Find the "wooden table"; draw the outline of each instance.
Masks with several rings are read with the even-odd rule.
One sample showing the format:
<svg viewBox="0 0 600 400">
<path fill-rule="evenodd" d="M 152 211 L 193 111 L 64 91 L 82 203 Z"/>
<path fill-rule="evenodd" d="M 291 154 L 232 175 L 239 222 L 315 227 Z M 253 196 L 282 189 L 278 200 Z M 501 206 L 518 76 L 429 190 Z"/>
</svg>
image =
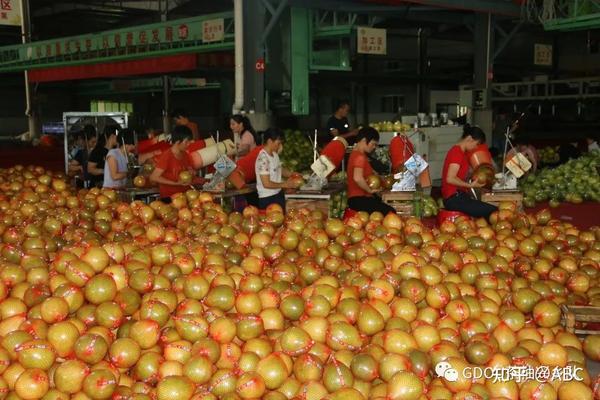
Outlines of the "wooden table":
<svg viewBox="0 0 600 400">
<path fill-rule="evenodd" d="M 409 217 L 414 216 L 414 205 L 415 191 L 384 191 L 380 194 L 383 202 L 394 208 L 397 214 L 405 217 Z"/>
<path fill-rule="evenodd" d="M 497 206 L 502 202 L 510 202 L 515 203 L 518 210 L 521 211 L 523 210 L 523 193 L 519 191 L 513 190 L 515 191 L 486 191 L 482 192 L 481 196 L 481 200 L 491 204 Z"/>
<path fill-rule="evenodd" d="M 151 188 L 143 188 L 129 187 L 131 188 L 118 189 L 117 192 L 119 196 L 122 201 L 130 203 L 136 200 L 141 200 L 147 203 L 160 199 L 159 189 L 155 187 Z"/>
<path fill-rule="evenodd" d="M 322 212 L 331 217 L 341 217 L 337 215 L 330 215 L 330 212 L 333 208 L 331 202 L 334 196 L 345 191 L 347 186 L 342 182 L 332 182 L 319 191 L 296 191 L 285 194 L 287 209 L 299 209 L 304 208 L 322 211 Z"/>
</svg>

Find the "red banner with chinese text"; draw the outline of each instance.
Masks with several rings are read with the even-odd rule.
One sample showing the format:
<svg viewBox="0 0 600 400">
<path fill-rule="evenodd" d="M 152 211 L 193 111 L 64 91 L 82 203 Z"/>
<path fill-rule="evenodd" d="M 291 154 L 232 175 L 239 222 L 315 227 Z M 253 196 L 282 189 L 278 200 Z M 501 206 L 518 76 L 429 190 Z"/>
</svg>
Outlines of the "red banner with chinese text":
<svg viewBox="0 0 600 400">
<path fill-rule="evenodd" d="M 197 54 L 186 54 L 182 55 L 169 56 L 137 60 L 98 64 L 60 67 L 44 69 L 29 70 L 29 78 L 30 82 L 47 82 L 112 77 L 129 76 L 164 73 L 193 70 L 197 68 Z"/>
</svg>

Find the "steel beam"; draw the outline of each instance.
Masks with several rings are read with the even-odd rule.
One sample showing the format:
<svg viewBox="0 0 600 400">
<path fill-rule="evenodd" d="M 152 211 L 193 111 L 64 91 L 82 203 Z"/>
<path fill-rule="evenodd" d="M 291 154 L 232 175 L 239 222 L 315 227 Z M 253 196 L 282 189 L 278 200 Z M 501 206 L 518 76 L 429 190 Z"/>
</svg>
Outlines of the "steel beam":
<svg viewBox="0 0 600 400">
<path fill-rule="evenodd" d="M 513 28 L 509 33 L 505 35 L 502 41 L 496 49 L 494 53 L 493 57 L 494 61 L 499 55 L 506 47 L 510 42 L 514 36 L 520 29 L 523 25 L 522 21 L 515 26 Z"/>
<path fill-rule="evenodd" d="M 545 30 L 550 31 L 556 30 L 563 31 L 567 31 L 591 29 L 595 29 L 600 28 L 600 2 L 597 0 L 558 0 L 554 6 L 550 13 L 544 12 L 542 16 L 544 20 L 544 26 Z"/>
<path fill-rule="evenodd" d="M 161 91 L 163 83 L 161 78 L 149 78 L 145 79 L 135 79 L 129 80 L 86 82 L 79 83 L 76 90 L 78 94 L 93 95 L 97 95 L 113 93 L 153 93 Z M 203 78 L 189 78 L 173 77 L 171 80 L 171 91 L 186 91 L 197 90 L 218 89 L 222 86 L 217 82 L 208 82 Z"/>
<path fill-rule="evenodd" d="M 503 15 L 516 17 L 520 17 L 521 13 L 521 7 L 513 2 L 497 0 L 398 0 L 398 4 L 407 3 L 457 10 L 468 11 L 473 11 L 479 13 L 489 13 L 497 15 Z"/>
<path fill-rule="evenodd" d="M 33 17 L 42 17 L 54 15 L 61 13 L 75 11 L 82 11 L 86 10 L 94 12 L 97 11 L 126 14 L 128 10 L 132 10 L 153 12 L 157 12 L 161 11 L 160 0 L 131 1 L 121 1 L 116 3 L 98 2 L 66 2 L 37 9 L 33 14 Z M 171 0 L 169 6 L 168 11 L 180 6 L 185 3 L 191 0 Z"/>
<path fill-rule="evenodd" d="M 268 0 L 261 0 L 261 2 L 264 6 L 269 12 L 272 16 L 275 12 L 275 9 Z"/>
<path fill-rule="evenodd" d="M 508 34 L 499 24 L 495 23 L 494 25 L 494 29 L 496 29 L 500 35 L 504 38 L 505 38 L 509 35 Z"/>
<path fill-rule="evenodd" d="M 596 29 L 600 28 L 600 13 L 583 16 L 581 16 L 570 18 L 560 18 L 548 21 L 544 23 L 544 29 L 547 31 L 571 31 L 592 29 Z"/>
<path fill-rule="evenodd" d="M 370 5 L 340 0 L 289 0 L 291 6 L 308 7 L 322 11 L 321 16 L 324 20 L 326 12 L 338 12 L 342 11 L 346 13 L 358 14 L 388 18 L 399 18 L 409 20 L 438 23 L 444 23 L 458 25 L 473 23 L 474 19 L 473 15 L 466 15 L 463 13 L 448 11 L 438 7 L 408 6 L 389 6 L 376 4 Z"/>
<path fill-rule="evenodd" d="M 260 41 L 261 44 L 264 45 L 267 39 L 273 28 L 288 5 L 288 0 L 282 0 L 274 11 L 272 12 L 268 23 L 262 34 Z M 267 0 L 262 0 L 265 1 Z"/>
</svg>

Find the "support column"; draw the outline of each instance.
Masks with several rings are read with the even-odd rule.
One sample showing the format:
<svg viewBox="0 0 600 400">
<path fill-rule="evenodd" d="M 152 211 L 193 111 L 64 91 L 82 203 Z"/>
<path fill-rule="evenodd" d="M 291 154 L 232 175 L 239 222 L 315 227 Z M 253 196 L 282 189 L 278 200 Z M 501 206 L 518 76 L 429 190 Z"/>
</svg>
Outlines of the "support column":
<svg viewBox="0 0 600 400">
<path fill-rule="evenodd" d="M 26 107 L 25 114 L 28 119 L 28 131 L 32 139 L 39 137 L 41 133 L 38 121 L 38 114 L 35 106 L 34 95 L 34 91 L 32 86 L 29 82 L 28 72 L 27 69 L 24 73 L 24 81 L 26 100 Z M 21 9 L 22 25 L 21 23 L 22 42 L 26 43 L 30 42 L 31 36 L 31 29 L 29 7 L 29 0 L 22 0 L 20 5 Z"/>
<path fill-rule="evenodd" d="M 244 102 L 246 109 L 250 114 L 248 116 L 256 129 L 261 130 L 268 128 L 270 124 L 267 113 L 265 97 L 265 74 L 269 72 L 265 69 L 261 70 L 261 63 L 265 63 L 268 56 L 266 49 L 266 43 L 263 39 L 265 33 L 266 19 L 266 9 L 263 1 L 259 0 L 244 0 L 244 30 Z"/>
<path fill-rule="evenodd" d="M 310 46 L 311 40 L 309 26 L 309 12 L 307 8 L 292 7 L 291 12 L 291 37 L 290 41 L 291 49 L 291 106 L 292 114 L 297 115 L 308 115 L 310 99 L 309 96 L 309 82 Z"/>
<path fill-rule="evenodd" d="M 363 83 L 362 88 L 363 114 L 362 122 L 366 125 L 369 121 L 369 86 Z M 368 56 L 363 54 L 362 61 L 362 72 L 364 76 L 368 76 L 369 71 L 368 68 Z"/>
<path fill-rule="evenodd" d="M 162 118 L 163 132 L 166 134 L 170 134 L 171 123 L 169 114 L 170 110 L 170 81 L 168 75 L 162 75 L 163 97 L 163 105 Z M 164 6 L 162 0 L 159 0 L 159 6 L 160 18 L 161 22 L 166 22 L 168 19 L 168 0 L 164 0 Z"/>
<path fill-rule="evenodd" d="M 490 13 L 477 13 L 475 19 L 475 27 L 473 31 L 474 37 L 474 87 L 475 93 L 473 103 L 473 109 L 472 122 L 482 128 L 487 135 L 488 141 L 491 140 L 493 120 L 491 105 L 491 83 L 493 79 L 494 34 L 492 17 Z"/>
<path fill-rule="evenodd" d="M 417 85 L 417 112 L 427 112 L 428 107 L 427 104 L 428 103 L 426 93 L 427 88 L 424 82 L 424 77 L 428 68 L 427 61 L 428 45 L 428 30 L 419 27 L 417 35 L 417 40 L 418 62 L 417 71 L 419 79 Z M 430 113 L 436 110 L 429 110 Z"/>
<path fill-rule="evenodd" d="M 170 108 L 170 86 L 169 77 L 166 75 L 162 76 L 163 92 L 163 103 L 162 120 L 163 132 L 166 134 L 170 134 L 170 130 L 171 124 L 169 112 Z"/>
<path fill-rule="evenodd" d="M 262 72 L 257 70 L 257 63 L 259 59 L 265 59 L 265 47 L 261 45 L 261 38 L 263 34 L 265 25 L 265 8 L 261 0 L 244 0 L 244 103 L 248 111 L 253 111 L 257 113 L 265 113 L 264 84 L 264 71 Z"/>
</svg>

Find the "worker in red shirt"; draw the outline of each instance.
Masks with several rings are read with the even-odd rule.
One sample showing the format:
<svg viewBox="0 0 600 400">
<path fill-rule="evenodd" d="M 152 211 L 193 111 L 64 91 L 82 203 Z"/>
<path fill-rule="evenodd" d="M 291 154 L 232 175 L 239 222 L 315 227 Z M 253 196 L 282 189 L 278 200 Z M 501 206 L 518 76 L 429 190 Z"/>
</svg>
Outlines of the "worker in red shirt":
<svg viewBox="0 0 600 400">
<path fill-rule="evenodd" d="M 356 143 L 354 149 L 349 158 L 347 170 L 347 188 L 348 204 L 349 208 L 355 211 L 364 211 L 371 213 L 378 211 L 386 215 L 389 213 L 395 213 L 395 209 L 386 204 L 376 195 L 380 189 L 371 189 L 367 183 L 367 177 L 373 174 L 373 169 L 370 164 L 367 155 L 374 151 L 377 146 L 379 139 L 379 134 L 377 130 L 371 127 L 367 127 L 359 130 L 356 139 Z"/>
<path fill-rule="evenodd" d="M 169 202 L 170 197 L 177 193 L 184 192 L 190 189 L 190 182 L 180 182 L 180 173 L 186 171 L 193 172 L 192 162 L 186 150 L 192 139 L 192 131 L 187 127 L 182 125 L 175 127 L 171 135 L 171 141 L 172 145 L 170 149 L 162 153 L 156 161 L 155 167 L 150 177 L 150 181 L 158 184 L 161 198 Z"/>
<path fill-rule="evenodd" d="M 478 188 L 483 187 L 483 184 L 478 182 L 468 182 L 467 177 L 469 170 L 469 165 L 467 153 L 473 150 L 479 145 L 486 142 L 485 133 L 479 128 L 466 125 L 461 140 L 449 150 L 444 162 L 442 174 L 442 193 L 445 209 L 452 211 L 458 211 L 476 218 L 483 217 L 488 218 L 498 208 L 490 204 L 472 198 L 467 191 L 473 188 Z"/>
<path fill-rule="evenodd" d="M 198 140 L 200 137 L 198 126 L 195 122 L 191 121 L 187 113 L 184 109 L 177 109 L 172 113 L 172 117 L 175 123 L 175 126 L 184 126 L 189 128 L 192 134 L 193 140 Z"/>
</svg>

